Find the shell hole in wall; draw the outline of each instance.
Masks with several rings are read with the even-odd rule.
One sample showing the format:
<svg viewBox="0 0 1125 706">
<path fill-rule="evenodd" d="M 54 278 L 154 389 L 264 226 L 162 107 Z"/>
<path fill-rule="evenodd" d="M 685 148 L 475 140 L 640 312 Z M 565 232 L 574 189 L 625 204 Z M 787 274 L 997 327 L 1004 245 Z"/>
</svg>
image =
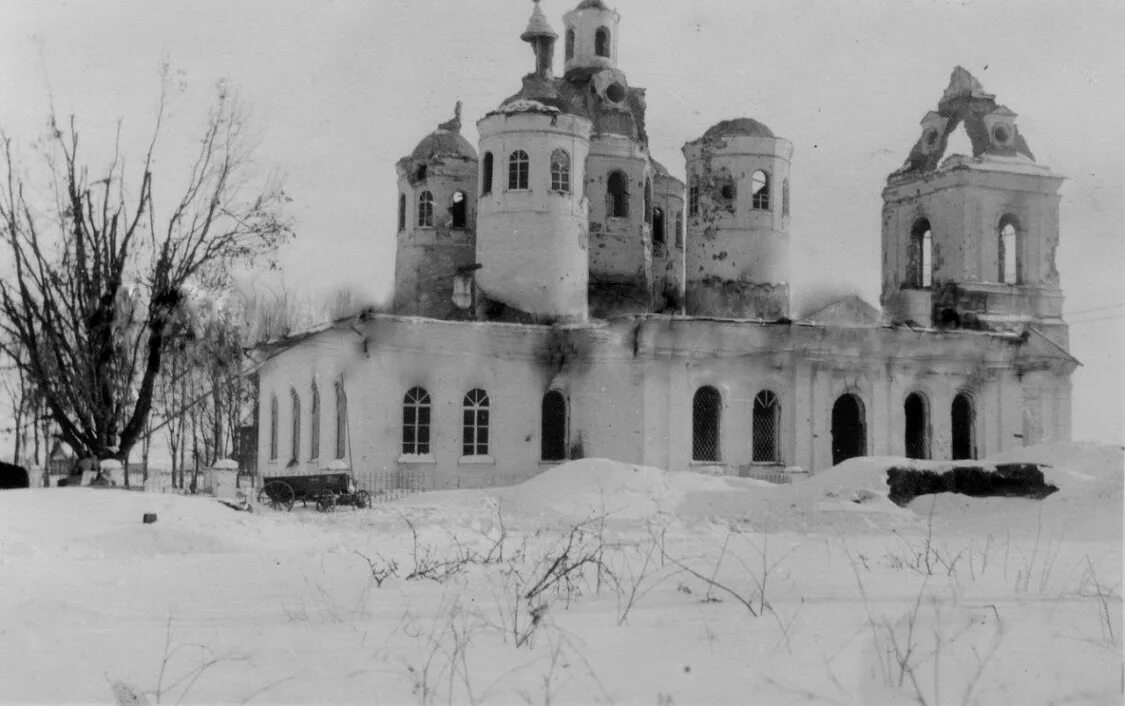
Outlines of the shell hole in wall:
<svg viewBox="0 0 1125 706">
<path fill-rule="evenodd" d="M 608 99 L 616 103 L 622 102 L 626 96 L 626 91 L 623 85 L 618 82 L 614 82 L 607 87 L 605 93 Z"/>
</svg>

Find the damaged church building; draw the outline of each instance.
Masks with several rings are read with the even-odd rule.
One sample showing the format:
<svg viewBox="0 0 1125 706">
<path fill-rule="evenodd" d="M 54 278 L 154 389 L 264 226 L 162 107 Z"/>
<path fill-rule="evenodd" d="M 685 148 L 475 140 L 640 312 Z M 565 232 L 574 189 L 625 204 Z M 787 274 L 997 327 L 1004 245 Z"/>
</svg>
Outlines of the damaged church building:
<svg viewBox="0 0 1125 706">
<path fill-rule="evenodd" d="M 592 456 L 671 469 L 699 468 L 739 475 L 814 473 L 857 455 L 889 455 L 935 459 L 973 459 L 1022 445 L 1069 439 L 1072 370 L 1055 258 L 1059 239 L 1059 175 L 1035 161 L 1011 111 L 958 66 L 902 166 L 886 178 L 882 215 L 882 310 L 851 296 L 804 316 L 790 310 L 790 171 L 794 145 L 751 117 L 723 120 L 684 145 L 686 185 L 650 156 L 644 90 L 630 85 L 618 64 L 619 14 L 600 0 L 584 0 L 562 17 L 562 75 L 552 66 L 558 36 L 536 2 L 523 39 L 533 49 L 534 65 L 519 91 L 477 121 L 478 146 L 461 135 L 461 108 L 398 162 L 397 237 L 393 307 L 389 313 L 368 312 L 261 347 L 258 467 L 265 476 L 312 473 L 340 461 L 354 471 L 423 476 L 428 488 L 472 487 L 513 482 L 569 459 Z M 945 154 L 955 130 L 967 132 L 972 155 Z"/>
</svg>

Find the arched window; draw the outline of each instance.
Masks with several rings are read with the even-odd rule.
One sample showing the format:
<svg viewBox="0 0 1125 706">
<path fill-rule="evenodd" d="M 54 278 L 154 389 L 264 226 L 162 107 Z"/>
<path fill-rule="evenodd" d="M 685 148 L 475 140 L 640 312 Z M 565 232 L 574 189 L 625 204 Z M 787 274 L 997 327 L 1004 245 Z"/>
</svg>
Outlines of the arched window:
<svg viewBox="0 0 1125 706">
<path fill-rule="evenodd" d="M 485 391 L 481 389 L 474 389 L 465 395 L 463 402 L 463 425 L 462 456 L 487 456 L 489 452 L 489 399 Z"/>
<path fill-rule="evenodd" d="M 951 421 L 952 441 L 951 456 L 953 460 L 976 459 L 975 430 L 975 411 L 972 396 L 962 391 L 954 397 L 951 408 Z"/>
<path fill-rule="evenodd" d="M 335 402 L 336 416 L 335 439 L 336 451 L 335 456 L 338 460 L 346 457 L 347 404 L 345 390 L 342 382 L 335 383 L 335 390 L 336 398 Z"/>
<path fill-rule="evenodd" d="M 915 222 L 911 230 L 908 252 L 907 269 L 905 282 L 908 287 L 915 288 L 928 288 L 932 286 L 932 232 L 929 220 L 922 218 Z"/>
<path fill-rule="evenodd" d="M 596 30 L 595 37 L 595 54 L 600 57 L 610 57 L 610 33 L 607 27 L 600 27 Z"/>
<path fill-rule="evenodd" d="M 509 175 L 508 186 L 509 190 L 525 190 L 529 188 L 529 156 L 524 150 L 517 150 L 512 152 L 509 158 Z"/>
<path fill-rule="evenodd" d="M 406 455 L 422 455 L 430 453 L 430 428 L 431 406 L 430 395 L 423 387 L 413 387 L 404 396 L 403 412 L 402 453 Z"/>
<path fill-rule="evenodd" d="M 692 460 L 697 461 L 717 462 L 720 458 L 720 420 L 721 398 L 719 392 L 714 388 L 707 385 L 696 390 L 693 400 L 693 443 Z"/>
<path fill-rule="evenodd" d="M 406 195 L 400 192 L 398 203 L 398 232 L 405 230 L 406 224 Z"/>
<path fill-rule="evenodd" d="M 928 405 L 924 396 L 918 393 L 912 393 L 906 397 L 904 404 L 905 430 L 904 446 L 905 454 L 908 458 L 919 459 L 930 459 L 929 421 Z"/>
<path fill-rule="evenodd" d="M 298 460 L 300 456 L 301 414 L 300 398 L 296 390 L 291 388 L 291 460 Z"/>
<path fill-rule="evenodd" d="M 541 459 L 545 461 L 556 461 L 565 460 L 567 456 L 567 404 L 564 396 L 559 390 L 550 390 L 543 397 L 541 407 Z"/>
<path fill-rule="evenodd" d="M 646 178 L 644 189 L 644 214 L 645 222 L 651 224 L 653 219 L 652 192 L 652 185 L 650 179 Z"/>
<path fill-rule="evenodd" d="M 689 216 L 693 217 L 699 215 L 699 188 L 697 176 L 692 175 L 690 178 L 689 195 Z"/>
<path fill-rule="evenodd" d="M 433 227 L 434 223 L 433 215 L 434 211 L 434 198 L 432 192 L 427 190 L 420 193 L 419 198 L 419 205 L 417 223 L 419 227 Z"/>
<path fill-rule="evenodd" d="M 628 184 L 626 175 L 620 171 L 614 171 L 609 174 L 607 181 L 607 203 L 606 208 L 608 217 L 628 218 L 629 214 L 628 192 L 627 190 Z"/>
<path fill-rule="evenodd" d="M 556 149 L 551 153 L 550 164 L 551 190 L 558 192 L 570 192 L 570 157 L 568 152 L 563 149 Z"/>
<path fill-rule="evenodd" d="M 772 391 L 764 390 L 755 395 L 753 406 L 752 431 L 752 461 L 764 463 L 780 463 L 779 445 L 780 413 L 780 406 L 778 398 Z"/>
<path fill-rule="evenodd" d="M 1022 278 L 1019 253 L 1019 222 L 1014 216 L 1006 215 L 1000 221 L 999 227 L 998 250 L 999 281 L 1006 284 L 1019 284 Z"/>
<path fill-rule="evenodd" d="M 858 396 L 846 392 L 838 398 L 832 407 L 831 426 L 833 464 L 835 465 L 854 457 L 866 455 L 866 429 L 864 405 Z"/>
<path fill-rule="evenodd" d="M 320 440 L 320 400 L 318 388 L 314 381 L 311 390 L 310 429 L 310 460 L 315 460 L 319 458 Z"/>
<path fill-rule="evenodd" d="M 481 191 L 481 195 L 489 194 L 492 190 L 493 180 L 493 164 L 494 160 L 492 152 L 486 152 L 482 162 Z"/>
<path fill-rule="evenodd" d="M 278 439 L 279 421 L 279 409 L 278 400 L 276 395 L 272 395 L 270 402 L 270 418 L 269 459 L 274 460 L 278 459 L 279 447 Z"/>
<path fill-rule="evenodd" d="M 683 247 L 683 216 L 682 211 L 677 211 L 675 217 L 675 247 L 682 249 Z"/>
<path fill-rule="evenodd" d="M 654 248 L 659 251 L 664 251 L 666 244 L 665 219 L 664 211 L 658 207 L 652 209 L 652 236 Z"/>
<path fill-rule="evenodd" d="M 752 174 L 751 183 L 752 205 L 752 210 L 770 210 L 770 182 L 768 173 L 762 170 L 757 170 Z"/>
<path fill-rule="evenodd" d="M 573 29 L 567 29 L 565 36 L 565 60 L 568 61 L 572 59 L 574 55 L 575 34 Z"/>
<path fill-rule="evenodd" d="M 451 217 L 451 227 L 455 229 L 463 229 L 467 227 L 467 201 L 466 194 L 459 190 L 454 192 L 451 205 L 449 209 Z"/>
<path fill-rule="evenodd" d="M 783 215 L 788 216 L 790 213 L 790 187 L 788 178 L 783 180 L 782 207 L 782 211 Z"/>
</svg>

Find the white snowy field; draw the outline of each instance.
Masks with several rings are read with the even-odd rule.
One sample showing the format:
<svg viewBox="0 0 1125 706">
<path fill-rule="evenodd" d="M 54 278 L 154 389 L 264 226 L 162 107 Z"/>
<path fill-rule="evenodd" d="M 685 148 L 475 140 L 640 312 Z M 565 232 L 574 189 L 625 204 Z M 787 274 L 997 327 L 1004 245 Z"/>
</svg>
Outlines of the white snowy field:
<svg viewBox="0 0 1125 706">
<path fill-rule="evenodd" d="M 855 459 L 793 487 L 588 460 L 561 465 L 518 487 L 426 493 L 365 509 L 236 512 L 211 499 L 74 487 L 0 492 L 0 703 L 678 704 L 1117 704 L 1122 702 L 1122 447 L 1096 444 L 1059 444 L 1025 449 L 1004 459 L 1048 462 L 1047 479 L 1061 490 L 1043 500 L 924 495 L 903 509 L 887 501 L 883 469 L 905 459 Z M 141 524 L 145 511 L 159 514 L 156 524 Z"/>
</svg>

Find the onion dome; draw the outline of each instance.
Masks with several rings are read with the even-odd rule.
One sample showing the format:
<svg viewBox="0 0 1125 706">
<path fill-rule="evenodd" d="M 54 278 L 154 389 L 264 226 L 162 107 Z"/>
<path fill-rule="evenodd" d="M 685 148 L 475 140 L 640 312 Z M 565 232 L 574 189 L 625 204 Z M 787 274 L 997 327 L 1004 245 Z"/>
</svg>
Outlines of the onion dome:
<svg viewBox="0 0 1125 706">
<path fill-rule="evenodd" d="M 456 103 L 454 119 L 439 124 L 438 128 L 422 139 L 412 152 L 410 159 L 420 161 L 443 157 L 459 157 L 476 160 L 477 154 L 471 143 L 461 135 L 461 101 Z"/>
<path fill-rule="evenodd" d="M 521 40 L 526 42 L 530 42 L 537 37 L 544 37 L 557 38 L 557 35 L 550 26 L 540 7 L 539 0 L 534 0 L 534 4 L 533 11 L 526 29 L 520 36 Z"/>
<path fill-rule="evenodd" d="M 725 120 L 715 124 L 704 133 L 704 139 L 710 139 L 724 137 L 746 136 L 751 137 L 775 137 L 774 133 L 765 125 L 751 118 L 743 118 Z"/>
</svg>

